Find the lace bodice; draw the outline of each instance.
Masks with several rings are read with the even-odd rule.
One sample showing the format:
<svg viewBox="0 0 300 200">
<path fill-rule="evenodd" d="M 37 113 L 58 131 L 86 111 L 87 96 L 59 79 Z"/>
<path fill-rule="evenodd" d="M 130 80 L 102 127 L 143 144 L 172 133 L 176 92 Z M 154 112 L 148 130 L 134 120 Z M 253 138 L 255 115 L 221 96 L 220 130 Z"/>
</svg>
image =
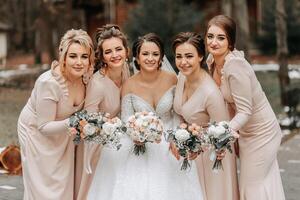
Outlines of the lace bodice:
<svg viewBox="0 0 300 200">
<path fill-rule="evenodd" d="M 165 92 L 165 93 L 158 102 L 157 106 L 154 108 L 146 101 L 142 98 L 132 93 L 130 93 L 124 96 L 122 100 L 121 115 L 121 119 L 126 122 L 128 118 L 136 112 L 143 112 L 141 111 L 153 112 L 162 119 L 163 123 L 166 124 L 173 120 L 173 102 L 175 90 L 175 86 L 173 86 Z"/>
</svg>

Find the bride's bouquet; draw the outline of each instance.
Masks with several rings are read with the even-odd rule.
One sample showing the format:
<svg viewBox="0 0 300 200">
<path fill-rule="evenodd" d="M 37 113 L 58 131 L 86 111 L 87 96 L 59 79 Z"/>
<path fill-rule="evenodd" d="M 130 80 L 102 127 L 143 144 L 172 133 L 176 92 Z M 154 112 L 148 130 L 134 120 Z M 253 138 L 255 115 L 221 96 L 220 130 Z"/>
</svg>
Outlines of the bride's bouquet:
<svg viewBox="0 0 300 200">
<path fill-rule="evenodd" d="M 213 148 L 213 150 L 210 156 L 210 160 L 214 161 L 213 170 L 216 170 L 223 169 L 222 162 L 222 160 L 217 159 L 217 157 L 216 153 L 228 150 L 231 154 L 232 152 L 231 144 L 234 143 L 235 139 L 238 138 L 238 134 L 237 134 L 230 129 L 228 122 L 224 121 L 222 121 L 218 123 L 214 122 L 209 124 L 208 129 L 204 130 L 204 134 L 208 137 L 209 142 Z"/>
<path fill-rule="evenodd" d="M 174 148 L 176 148 L 176 150 L 183 159 L 183 162 L 181 166 L 181 170 L 186 170 L 191 167 L 190 160 L 205 150 L 207 144 L 203 137 L 202 138 L 201 130 L 200 126 L 197 125 L 193 123 L 194 124 L 189 125 L 185 123 L 180 124 L 175 130 L 168 130 L 168 140 L 173 147 Z M 177 158 L 179 161 L 179 157 Z"/>
<path fill-rule="evenodd" d="M 121 147 L 120 138 L 126 131 L 126 128 L 120 119 L 116 117 L 111 119 L 109 113 L 88 113 L 84 110 L 81 111 L 77 112 L 70 117 L 69 122 L 69 130 L 70 134 L 75 135 L 75 137 L 73 141 L 76 145 L 80 143 L 81 140 L 84 140 L 86 142 L 92 142 L 100 144 L 117 150 Z"/>
<path fill-rule="evenodd" d="M 127 133 L 134 142 L 134 151 L 135 155 L 137 155 L 144 154 L 146 150 L 146 146 L 144 145 L 148 142 L 154 143 L 160 143 L 163 131 L 163 124 L 159 117 L 157 116 L 152 112 L 136 112 L 136 113 L 128 118 L 126 125 L 127 129 Z"/>
</svg>

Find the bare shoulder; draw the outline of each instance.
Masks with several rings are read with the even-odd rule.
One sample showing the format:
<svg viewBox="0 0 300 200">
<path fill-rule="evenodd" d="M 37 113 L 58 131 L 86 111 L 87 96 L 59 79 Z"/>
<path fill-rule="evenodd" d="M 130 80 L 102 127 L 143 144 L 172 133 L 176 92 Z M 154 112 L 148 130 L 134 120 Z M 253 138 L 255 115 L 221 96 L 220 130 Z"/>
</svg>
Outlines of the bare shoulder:
<svg viewBox="0 0 300 200">
<path fill-rule="evenodd" d="M 132 92 L 136 82 L 137 74 L 136 74 L 132 76 L 126 80 L 126 81 L 122 86 L 122 88 L 121 93 L 122 97 L 126 95 L 127 94 Z"/>
<path fill-rule="evenodd" d="M 177 83 L 177 77 L 175 73 L 168 72 L 166 71 L 162 71 L 162 76 L 163 80 L 170 84 L 172 87 L 172 85 L 176 85 Z"/>
</svg>

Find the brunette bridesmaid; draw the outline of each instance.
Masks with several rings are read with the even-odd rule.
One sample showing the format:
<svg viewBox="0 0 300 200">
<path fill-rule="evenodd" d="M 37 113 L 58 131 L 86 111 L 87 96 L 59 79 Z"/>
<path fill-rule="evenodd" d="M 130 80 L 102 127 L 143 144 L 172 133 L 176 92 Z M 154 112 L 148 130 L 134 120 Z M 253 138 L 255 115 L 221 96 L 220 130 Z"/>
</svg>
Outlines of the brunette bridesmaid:
<svg viewBox="0 0 300 200">
<path fill-rule="evenodd" d="M 96 36 L 96 44 L 97 42 L 96 50 L 95 67 L 96 71 L 89 83 L 87 88 L 86 99 L 84 107 L 88 112 L 104 112 L 109 113 L 112 118 L 118 115 L 120 111 L 120 89 L 129 76 L 129 70 L 127 62 L 128 58 L 128 51 L 127 38 L 117 25 L 107 24 L 102 27 L 97 29 Z M 86 199 L 93 178 L 97 170 L 100 170 L 107 163 L 106 158 L 114 150 L 103 148 L 99 145 L 84 144 L 85 148 L 83 145 L 79 146 L 78 159 L 77 166 L 84 165 L 84 167 L 78 167 L 77 175 L 78 175 L 77 181 L 79 184 L 77 200 Z M 100 158 L 100 154 L 104 154 L 104 157 Z M 82 158 L 84 152 L 84 162 Z M 83 172 L 79 170 L 83 168 Z"/>
<path fill-rule="evenodd" d="M 264 200 L 268 199 L 277 200 L 285 200 L 277 159 L 277 153 L 280 145 L 282 134 L 275 115 L 259 83 L 251 66 L 244 57 L 243 53 L 234 49 L 236 33 L 236 23 L 230 18 L 224 15 L 220 15 L 210 19 L 206 32 L 206 42 L 208 51 L 211 54 L 207 61 L 212 76 L 219 87 L 226 102 L 233 116 L 230 122 L 230 127 L 234 130 L 239 132 L 240 136 L 239 140 L 240 166 L 240 200 L 247 200 L 251 199 L 259 200 Z"/>
<path fill-rule="evenodd" d="M 83 108 L 86 87 L 82 77 L 88 75 L 90 70 L 92 70 L 94 55 L 92 40 L 84 30 L 72 30 L 66 32 L 61 40 L 59 48 L 59 61 L 54 61 L 51 66 L 50 70 L 44 73 L 37 79 L 31 95 L 27 103 L 21 113 L 18 122 L 18 134 L 21 147 L 24 189 L 24 200 L 43 199 L 51 200 L 66 199 L 70 200 L 74 198 L 74 164 L 75 148 L 72 139 L 68 133 L 68 122 L 71 115 Z"/>
<path fill-rule="evenodd" d="M 208 123 L 212 121 L 228 121 L 229 117 L 222 95 L 212 78 L 208 74 L 205 67 L 205 50 L 204 41 L 199 34 L 191 32 L 178 33 L 173 42 L 173 49 L 175 53 L 175 57 L 176 65 L 180 72 L 178 78 L 174 101 L 174 110 L 188 123 L 195 123 L 201 126 L 207 126 Z M 210 152 L 203 152 L 195 160 L 198 170 L 198 174 L 205 200 L 238 200 L 238 189 L 235 154 L 227 153 L 222 162 L 224 170 L 221 170 L 217 173 L 212 171 L 213 163 L 209 158 Z"/>
</svg>

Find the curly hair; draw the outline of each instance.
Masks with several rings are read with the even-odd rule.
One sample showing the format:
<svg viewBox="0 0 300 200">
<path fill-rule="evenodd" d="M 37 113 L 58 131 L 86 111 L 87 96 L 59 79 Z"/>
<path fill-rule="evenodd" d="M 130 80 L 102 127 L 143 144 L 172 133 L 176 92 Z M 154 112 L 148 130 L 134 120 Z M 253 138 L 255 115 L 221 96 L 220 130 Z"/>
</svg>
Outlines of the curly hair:
<svg viewBox="0 0 300 200">
<path fill-rule="evenodd" d="M 114 24 L 107 24 L 97 29 L 95 39 L 97 44 L 95 54 L 95 71 L 96 71 L 102 68 L 106 67 L 107 64 L 104 62 L 103 51 L 103 42 L 107 39 L 113 38 L 113 37 L 121 39 L 123 45 L 128 55 L 128 49 L 127 38 L 123 32 L 121 31 L 119 26 Z"/>
</svg>

